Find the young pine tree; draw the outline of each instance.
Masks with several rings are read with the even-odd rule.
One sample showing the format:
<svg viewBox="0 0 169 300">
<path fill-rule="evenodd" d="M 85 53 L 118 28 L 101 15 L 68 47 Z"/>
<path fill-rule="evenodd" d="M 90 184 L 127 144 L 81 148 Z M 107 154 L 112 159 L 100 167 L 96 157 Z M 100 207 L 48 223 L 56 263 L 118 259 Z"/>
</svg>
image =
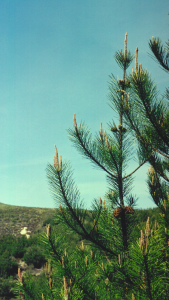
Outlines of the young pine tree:
<svg viewBox="0 0 169 300">
<path fill-rule="evenodd" d="M 164 199 L 168 199 L 168 193 L 169 191 L 168 186 L 169 178 L 168 176 L 169 166 L 169 112 L 168 108 L 169 92 L 167 88 L 164 95 L 160 97 L 158 95 L 157 88 L 150 76 L 150 74 L 142 69 L 142 65 L 140 64 L 138 69 L 138 63 L 136 62 L 135 72 L 133 69 L 132 75 L 128 76 L 132 90 L 131 108 L 130 110 L 126 109 L 125 112 L 126 122 L 131 132 L 135 133 L 139 147 L 138 156 L 139 154 L 140 163 L 146 160 L 150 163 L 151 167 L 149 174 L 148 184 L 150 193 L 156 205 L 165 213 L 165 209 L 163 205 Z M 160 64 L 164 68 L 166 72 L 169 72 L 169 44 L 166 43 L 166 47 L 162 46 L 160 40 L 153 37 L 149 44 L 150 48 Z M 166 225 L 169 224 L 169 217 L 167 213 L 166 218 Z M 136 58 L 138 55 L 138 48 L 136 52 Z"/>
<path fill-rule="evenodd" d="M 125 111 L 126 122 L 131 132 L 135 133 L 139 147 L 138 156 L 139 154 L 140 163 L 146 160 L 149 162 L 150 166 L 147 182 L 150 194 L 154 202 L 159 208 L 161 211 L 160 232 L 161 236 L 164 240 L 163 249 L 163 261 L 167 270 L 169 266 L 168 256 L 169 250 L 169 236 L 168 232 L 169 228 L 169 178 L 168 174 L 169 170 L 169 112 L 168 108 L 169 94 L 169 90 L 167 87 L 164 94 L 160 97 L 156 86 L 147 71 L 143 70 L 141 65 L 136 64 L 135 69 L 128 78 L 130 82 L 133 94 L 132 109 Z M 159 38 L 153 38 L 148 42 L 153 55 L 151 55 L 160 65 L 165 72 L 169 73 L 169 42 L 164 46 Z M 167 280 L 164 289 L 168 295 L 169 293 L 169 285 L 168 287 L 169 280 Z"/>
<path fill-rule="evenodd" d="M 103 202 L 101 198 L 93 203 L 92 211 L 88 212 L 80 200 L 80 194 L 74 183 L 69 163 L 62 163 L 62 158 L 58 159 L 58 152 L 56 146 L 53 165 L 49 164 L 47 168 L 47 175 L 54 198 L 59 205 L 60 211 L 55 218 L 57 222 L 61 223 L 67 234 L 75 232 L 81 240 L 81 245 L 77 245 L 72 251 L 69 244 L 56 228 L 48 225 L 46 234 L 41 234 L 40 238 L 48 263 L 45 267 L 46 282 L 41 285 L 40 290 L 43 299 L 61 299 L 68 300 L 85 299 L 107 299 L 145 299 L 167 299 L 169 274 L 167 262 L 168 250 L 166 246 L 166 234 L 162 225 L 156 224 L 150 229 L 150 219 L 147 220 L 145 231 L 141 230 L 141 235 L 139 239 L 136 228 L 137 221 L 134 209 L 137 200 L 130 193 L 132 186 L 132 174 L 155 154 L 153 147 L 143 156 L 137 169 L 126 176 L 127 163 L 133 155 L 133 128 L 131 124 L 140 123 L 135 118 L 134 109 L 136 93 L 133 82 L 134 75 L 127 75 L 127 71 L 134 58 L 127 49 L 127 34 L 125 34 L 124 51 L 115 52 L 115 59 L 122 71 L 122 79 L 118 80 L 111 74 L 110 79 L 110 104 L 116 112 L 119 120 L 119 124 L 109 123 L 109 131 L 103 131 L 102 123 L 98 134 L 93 139 L 85 123 L 78 125 L 74 114 L 74 128 L 68 131 L 71 139 L 78 150 L 97 167 L 106 173 L 109 186 Z M 17 289 L 25 299 L 29 299 L 26 288 L 28 284 L 20 274 L 20 279 L 17 284 Z M 138 74 L 137 55 L 136 51 L 135 63 L 136 63 L 135 73 Z M 35 299 L 39 299 L 39 290 Z M 140 68 L 139 74 L 143 72 Z"/>
</svg>

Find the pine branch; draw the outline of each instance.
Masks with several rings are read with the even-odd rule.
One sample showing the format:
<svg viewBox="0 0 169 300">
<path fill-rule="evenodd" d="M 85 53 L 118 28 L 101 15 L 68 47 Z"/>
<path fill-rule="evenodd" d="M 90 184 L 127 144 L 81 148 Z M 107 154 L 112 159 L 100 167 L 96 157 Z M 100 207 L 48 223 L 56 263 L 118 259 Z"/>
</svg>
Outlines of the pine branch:
<svg viewBox="0 0 169 300">
<path fill-rule="evenodd" d="M 132 175 L 142 166 L 150 159 L 151 155 L 154 155 L 152 154 L 156 152 L 154 150 L 149 157 L 143 162 L 133 171 L 129 174 L 126 176 L 122 178 L 125 179 Z"/>
<path fill-rule="evenodd" d="M 133 130 L 136 132 L 136 136 L 139 137 L 139 142 L 141 139 L 142 145 L 146 145 L 145 149 L 146 148 L 148 147 L 146 146 L 149 146 L 155 151 L 153 152 L 157 152 L 163 156 L 167 158 L 169 158 L 169 155 L 166 154 L 162 152 L 158 149 L 153 146 L 148 140 L 144 138 L 142 134 L 140 132 L 138 128 L 139 127 L 136 127 L 133 121 L 130 116 L 129 112 L 126 111 L 126 114 L 129 121 Z"/>
<path fill-rule="evenodd" d="M 82 154 L 86 157 L 91 160 L 98 166 L 108 174 L 113 177 L 115 176 L 103 165 L 104 163 L 104 162 L 97 154 L 97 146 L 95 142 L 92 143 L 91 138 L 91 134 L 89 137 L 89 131 L 87 130 L 86 132 L 84 131 L 85 127 L 80 125 L 78 130 L 75 117 L 75 113 L 74 115 L 74 130 L 68 130 L 69 136 L 70 134 L 70 139 L 72 140 L 74 144 Z"/>
<path fill-rule="evenodd" d="M 116 170 L 119 177 L 119 168 L 116 161 L 114 156 L 111 150 L 111 147 L 108 141 L 107 135 L 106 137 L 106 145 L 110 154 L 111 157 L 113 161 L 116 168 Z"/>
<path fill-rule="evenodd" d="M 147 294 L 150 300 L 154 300 L 153 299 L 151 291 L 151 284 L 149 271 L 148 266 L 147 255 L 143 255 L 144 259 L 145 268 L 146 272 L 147 289 Z"/>
<path fill-rule="evenodd" d="M 58 192 L 57 196 L 68 208 L 71 215 L 71 220 L 75 220 L 75 225 L 76 223 L 81 230 L 80 232 L 75 226 L 71 225 L 72 229 L 75 231 L 84 238 L 88 240 L 97 245 L 97 247 L 98 247 L 111 254 L 117 256 L 117 254 L 102 244 L 87 232 L 82 223 L 79 219 L 77 214 L 75 212 L 71 205 L 72 200 L 69 200 L 69 195 L 71 195 L 70 199 L 75 197 L 75 201 L 77 196 L 76 197 L 77 191 L 74 197 L 73 195 L 73 191 L 74 187 L 73 186 L 73 182 L 70 177 L 70 173 L 67 169 L 67 165 L 63 165 L 62 169 L 56 168 L 49 164 L 47 170 L 47 176 L 49 180 L 53 190 L 55 196 L 56 191 Z M 66 223 L 69 225 L 68 220 L 65 218 Z M 64 175 L 65 172 L 68 172 L 68 175 Z"/>
<path fill-rule="evenodd" d="M 151 103 L 156 95 L 155 88 L 156 87 L 152 88 L 153 84 L 147 73 L 142 71 L 141 75 L 139 76 L 136 74 L 130 77 L 131 83 L 135 91 L 144 107 L 146 115 L 149 119 L 151 123 L 156 131 L 159 137 L 163 140 L 165 144 L 169 147 L 169 144 L 168 137 L 165 131 L 163 130 L 162 129 L 158 122 L 160 120 L 156 120 L 154 113 L 153 115 L 152 112 Z"/>
<path fill-rule="evenodd" d="M 150 161 L 154 169 L 155 179 L 156 177 L 157 183 L 157 188 L 159 189 L 160 193 L 160 198 L 163 199 L 165 198 L 165 195 L 163 195 L 163 191 L 162 191 L 160 182 L 159 178 L 157 174 L 158 170 L 157 169 L 155 160 L 153 156 L 152 156 Z"/>
<path fill-rule="evenodd" d="M 164 70 L 168 72 L 169 70 L 169 47 L 168 43 L 166 43 L 166 47 L 163 46 L 159 38 L 156 38 L 152 37 L 152 40 L 149 41 L 149 46 L 157 61 Z M 150 56 L 152 57 L 151 54 Z"/>
</svg>

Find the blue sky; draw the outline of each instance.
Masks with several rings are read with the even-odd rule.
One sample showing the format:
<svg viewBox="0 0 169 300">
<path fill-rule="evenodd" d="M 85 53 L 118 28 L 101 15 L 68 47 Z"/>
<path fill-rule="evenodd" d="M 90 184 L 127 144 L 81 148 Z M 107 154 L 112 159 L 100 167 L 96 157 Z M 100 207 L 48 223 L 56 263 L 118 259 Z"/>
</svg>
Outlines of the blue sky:
<svg viewBox="0 0 169 300">
<path fill-rule="evenodd" d="M 104 198 L 107 186 L 105 174 L 92 166 L 90 162 L 81 158 L 81 156 L 72 145 L 68 137 L 67 129 L 73 127 L 73 114 L 76 113 L 77 123 L 85 120 L 94 135 L 100 128 L 100 122 L 103 122 L 103 129 L 106 129 L 108 122 L 115 118 L 115 114 L 107 103 L 109 75 L 112 73 L 120 79 L 123 75 L 114 60 L 115 51 L 123 49 L 125 33 L 128 32 L 128 48 L 133 54 L 138 45 L 139 51 L 139 62 L 151 73 L 161 93 L 167 87 L 168 81 L 167 75 L 148 55 L 149 50 L 148 41 L 153 36 L 159 36 L 165 43 L 168 39 L 169 20 L 168 15 L 168 1 L 147 1 L 81 0 L 45 0 L 14 0 L 0 0 L 0 135 L 1 139 L 0 156 L 0 202 L 13 205 L 54 208 L 56 204 L 50 194 L 45 170 L 48 163 L 53 163 L 54 149 L 55 143 L 64 160 L 70 160 L 74 173 L 74 178 L 87 208 L 91 206 L 93 199 L 100 196 Z M 155 206 L 149 196 L 145 181 L 148 168 L 148 164 L 140 169 L 135 176 L 133 193 L 139 197 L 138 208 L 147 208 Z M 130 163 L 129 171 L 133 170 L 137 164 Z"/>
</svg>

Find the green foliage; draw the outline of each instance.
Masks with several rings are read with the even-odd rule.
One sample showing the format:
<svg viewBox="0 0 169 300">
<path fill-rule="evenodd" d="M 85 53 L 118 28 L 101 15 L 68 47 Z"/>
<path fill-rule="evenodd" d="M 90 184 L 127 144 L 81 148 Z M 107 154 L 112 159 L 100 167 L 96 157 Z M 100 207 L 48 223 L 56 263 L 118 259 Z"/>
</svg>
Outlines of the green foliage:
<svg viewBox="0 0 169 300">
<path fill-rule="evenodd" d="M 27 239 L 27 247 L 30 247 L 34 245 L 39 245 L 38 233 L 37 235 L 37 233 L 35 234 L 30 235 L 30 237 L 31 238 Z"/>
<path fill-rule="evenodd" d="M 1 297 L 5 297 L 3 298 L 4 300 L 7 299 L 12 299 L 10 298 L 14 297 L 14 295 L 11 289 L 13 284 L 13 282 L 11 285 L 11 280 L 12 282 L 11 278 L 9 279 L 0 278 L 0 295 L 0 299 L 2 299 Z"/>
<path fill-rule="evenodd" d="M 12 253 L 12 257 L 13 256 L 16 258 L 21 258 L 23 257 L 26 250 L 26 247 L 28 247 L 29 243 L 28 239 L 23 235 L 22 237 L 17 238 L 15 243 L 15 247 Z"/>
<path fill-rule="evenodd" d="M 45 299 L 46 300 L 52 300 L 53 298 L 52 294 L 49 288 L 48 282 L 46 280 L 44 273 L 41 275 L 37 277 L 34 276 L 29 273 L 27 273 L 24 275 L 23 282 L 18 281 L 12 289 L 13 292 L 16 296 L 22 293 L 23 294 L 25 298 L 23 299 L 28 300 L 37 300 L 42 299 L 42 293 Z"/>
<path fill-rule="evenodd" d="M 43 226 L 45 226 L 49 224 L 51 224 L 51 226 L 53 226 L 57 224 L 53 217 L 50 217 L 43 222 Z"/>
<path fill-rule="evenodd" d="M 169 43 L 165 43 L 167 44 L 164 46 L 159 38 L 154 38 L 153 36 L 152 40 L 149 41 L 149 46 L 156 59 L 160 65 L 165 71 L 169 71 Z"/>
<path fill-rule="evenodd" d="M 37 288 L 36 283 L 33 276 L 29 273 L 27 275 L 26 273 L 24 280 L 23 284 L 22 284 L 19 286 L 15 287 L 14 292 L 18 294 L 21 294 L 23 289 L 24 289 L 25 300 L 32 300 L 32 299 L 36 300 L 40 299 L 39 294 L 39 292 L 37 295 Z"/>
<path fill-rule="evenodd" d="M 4 253 L 8 253 L 8 255 L 12 257 L 13 256 L 16 258 L 23 258 L 27 248 L 38 243 L 37 237 L 36 236 L 32 237 L 29 238 L 31 239 L 27 239 L 24 235 L 20 237 L 16 238 L 11 235 L 4 235 L 0 240 L 0 253 L 2 256 L 6 254 Z"/>
<path fill-rule="evenodd" d="M 142 209 L 136 210 L 136 215 L 138 222 L 138 224 L 144 223 L 146 222 L 148 217 L 150 217 L 151 221 L 151 222 L 153 225 L 156 219 L 159 223 L 160 217 L 159 212 L 160 214 L 160 209 L 158 208 L 150 208 L 148 209 Z"/>
<path fill-rule="evenodd" d="M 15 250 L 16 241 L 15 237 L 14 237 L 11 235 L 5 235 L 1 237 L 0 240 L 0 255 L 1 255 L 6 251 L 7 251 L 10 253 L 8 254 L 12 256 Z"/>
<path fill-rule="evenodd" d="M 29 265 L 33 264 L 35 268 L 39 268 L 43 266 L 46 261 L 39 246 L 35 245 L 32 246 L 27 248 L 25 253 L 23 257 L 23 260 Z"/>
<path fill-rule="evenodd" d="M 12 261 L 9 251 L 10 250 L 7 250 L 3 252 L 0 256 L 0 277 L 5 278 L 10 277 L 8 276 L 15 274 L 13 273 L 17 273 L 18 268 L 18 264 L 16 262 Z"/>
</svg>

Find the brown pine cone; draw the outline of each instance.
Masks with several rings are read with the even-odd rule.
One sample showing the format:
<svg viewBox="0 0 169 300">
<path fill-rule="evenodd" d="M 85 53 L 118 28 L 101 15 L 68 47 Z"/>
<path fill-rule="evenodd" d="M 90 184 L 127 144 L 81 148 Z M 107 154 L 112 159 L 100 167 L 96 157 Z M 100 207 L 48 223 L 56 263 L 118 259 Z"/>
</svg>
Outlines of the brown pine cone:
<svg viewBox="0 0 169 300">
<path fill-rule="evenodd" d="M 113 126 L 115 127 L 111 127 L 111 131 L 113 132 L 117 132 L 118 131 L 117 127 Z"/>
<path fill-rule="evenodd" d="M 122 211 L 122 208 L 120 207 L 118 207 L 114 210 L 113 215 L 116 219 L 117 218 L 119 217 Z"/>
<path fill-rule="evenodd" d="M 134 209 L 130 206 L 125 206 L 124 209 L 127 214 L 134 214 L 135 213 Z"/>
</svg>

